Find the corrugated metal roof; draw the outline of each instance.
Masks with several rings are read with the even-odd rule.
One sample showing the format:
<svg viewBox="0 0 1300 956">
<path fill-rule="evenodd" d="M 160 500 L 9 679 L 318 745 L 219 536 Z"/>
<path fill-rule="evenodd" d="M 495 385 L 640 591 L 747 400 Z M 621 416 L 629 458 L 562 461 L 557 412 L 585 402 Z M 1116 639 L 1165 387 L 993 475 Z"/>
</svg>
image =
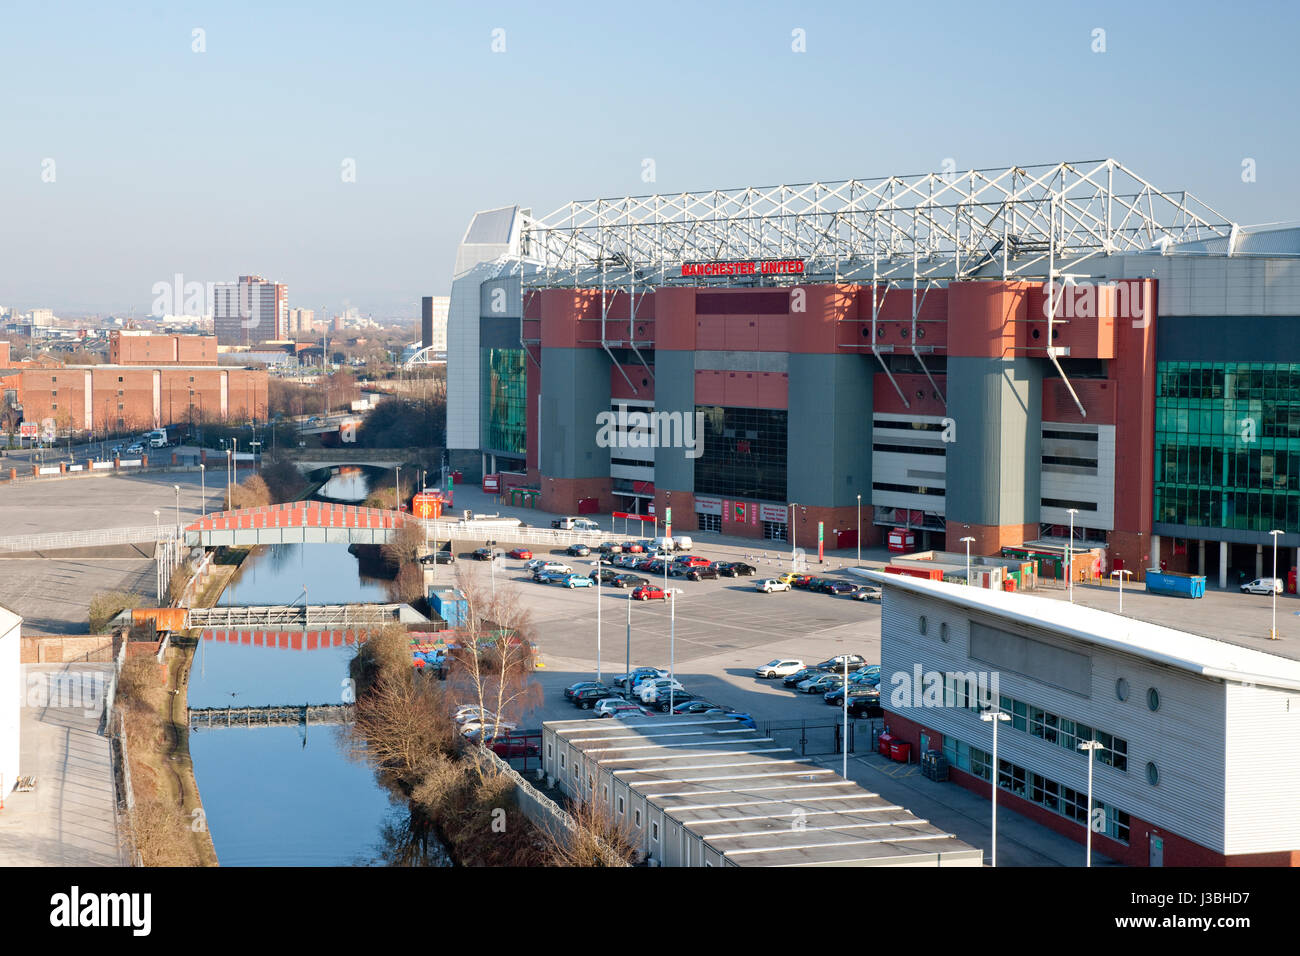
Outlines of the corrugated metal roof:
<svg viewBox="0 0 1300 956">
<path fill-rule="evenodd" d="M 983 853 L 902 808 L 823 767 L 796 759 L 790 749 L 729 719 L 701 718 L 691 720 L 638 718 L 626 720 L 596 719 L 546 722 L 546 729 L 584 754 L 730 861 L 745 866 L 763 866 L 939 864 L 982 865 Z"/>
<path fill-rule="evenodd" d="M 940 582 L 876 571 L 864 571 L 861 575 L 887 588 L 899 588 L 952 604 L 977 609 L 1005 619 L 1047 628 L 1077 639 L 1183 669 L 1206 677 L 1289 689 L 1300 689 L 1300 661 L 1294 660 L 1113 613 L 1053 599 Z"/>
</svg>

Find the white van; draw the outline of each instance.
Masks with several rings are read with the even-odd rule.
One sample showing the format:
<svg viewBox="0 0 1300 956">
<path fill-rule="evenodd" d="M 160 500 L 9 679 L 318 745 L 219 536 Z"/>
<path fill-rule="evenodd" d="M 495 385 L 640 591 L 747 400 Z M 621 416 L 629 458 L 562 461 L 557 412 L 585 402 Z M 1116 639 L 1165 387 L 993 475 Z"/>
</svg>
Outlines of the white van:
<svg viewBox="0 0 1300 956">
<path fill-rule="evenodd" d="M 675 545 L 674 539 L 670 537 L 658 537 L 653 539 L 654 549 L 660 552 L 673 552 Z"/>
<path fill-rule="evenodd" d="M 675 549 L 681 551 L 690 551 L 693 547 L 693 541 L 689 536 L 679 535 L 674 538 Z"/>
</svg>

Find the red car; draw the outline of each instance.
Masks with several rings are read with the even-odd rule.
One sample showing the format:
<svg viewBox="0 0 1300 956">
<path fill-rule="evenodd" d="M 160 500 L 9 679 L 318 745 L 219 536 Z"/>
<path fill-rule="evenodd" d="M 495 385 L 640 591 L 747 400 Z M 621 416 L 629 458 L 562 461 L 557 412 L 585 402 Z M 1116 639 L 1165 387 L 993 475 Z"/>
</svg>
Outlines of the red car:
<svg viewBox="0 0 1300 956">
<path fill-rule="evenodd" d="M 652 570 L 652 566 L 656 563 L 654 559 L 645 559 L 635 565 L 635 570 L 647 572 Z"/>
<path fill-rule="evenodd" d="M 506 553 L 511 558 L 516 559 L 529 560 L 533 558 L 533 554 L 529 549 L 518 547 Z"/>
<path fill-rule="evenodd" d="M 627 553 L 641 553 L 645 550 L 640 544 L 633 542 L 629 542 L 623 545 L 623 551 Z"/>
<path fill-rule="evenodd" d="M 492 738 L 490 746 L 494 753 L 503 758 L 529 757 L 539 755 L 539 749 L 537 745 L 523 739 L 506 737 Z"/>
<path fill-rule="evenodd" d="M 710 566 L 710 561 L 706 558 L 700 555 L 688 555 L 676 559 L 676 563 L 688 568 L 705 567 Z"/>
<path fill-rule="evenodd" d="M 642 600 L 659 599 L 666 600 L 667 595 L 663 588 L 653 585 L 642 585 L 634 590 L 631 596 L 633 599 Z"/>
</svg>

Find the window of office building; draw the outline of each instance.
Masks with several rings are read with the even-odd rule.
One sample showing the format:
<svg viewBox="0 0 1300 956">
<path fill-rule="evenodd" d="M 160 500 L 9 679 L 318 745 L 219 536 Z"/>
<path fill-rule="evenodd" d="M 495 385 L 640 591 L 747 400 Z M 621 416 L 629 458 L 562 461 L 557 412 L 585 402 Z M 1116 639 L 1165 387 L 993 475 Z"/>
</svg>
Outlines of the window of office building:
<svg viewBox="0 0 1300 956">
<path fill-rule="evenodd" d="M 695 489 L 696 493 L 783 502 L 787 493 L 787 410 L 759 409 L 713 406 L 697 406 L 696 411 L 704 414 L 703 452 L 695 463 Z"/>
<path fill-rule="evenodd" d="M 526 418 L 527 404 L 526 357 L 523 349 L 483 348 L 482 352 L 482 365 L 481 442 L 484 449 L 521 456 L 526 454 Z"/>
<path fill-rule="evenodd" d="M 1300 524 L 1300 365 L 1264 363 L 1212 363 L 1160 362 L 1157 367 L 1155 442 L 1155 500 L 1157 520 L 1174 524 L 1265 532 L 1276 527 L 1294 527 Z"/>
</svg>

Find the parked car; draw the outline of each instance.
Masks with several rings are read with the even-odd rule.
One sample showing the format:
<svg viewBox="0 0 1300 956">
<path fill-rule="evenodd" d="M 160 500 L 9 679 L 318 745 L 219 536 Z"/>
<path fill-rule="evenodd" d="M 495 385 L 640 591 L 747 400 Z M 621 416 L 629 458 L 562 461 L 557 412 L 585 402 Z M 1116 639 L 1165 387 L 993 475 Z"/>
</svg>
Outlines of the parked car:
<svg viewBox="0 0 1300 956">
<path fill-rule="evenodd" d="M 650 716 L 652 712 L 640 705 L 619 697 L 610 697 L 599 701 L 594 708 L 594 715 L 600 717 L 639 716 Z"/>
<path fill-rule="evenodd" d="M 493 558 L 501 556 L 501 552 L 495 550 L 487 547 L 475 549 L 472 553 L 473 560 L 484 561 L 491 561 Z"/>
<path fill-rule="evenodd" d="M 713 566 L 721 575 L 733 577 L 752 575 L 756 568 L 743 562 L 716 562 Z"/>
<path fill-rule="evenodd" d="M 507 552 L 507 556 L 513 559 L 518 559 L 527 560 L 533 558 L 533 553 L 529 549 L 521 547 L 517 547 Z"/>
<path fill-rule="evenodd" d="M 679 535 L 674 538 L 675 549 L 679 551 L 690 551 L 693 547 L 693 541 L 689 536 Z"/>
<path fill-rule="evenodd" d="M 807 589 L 817 580 L 813 575 L 805 574 L 797 574 L 790 583 L 793 588 L 800 589 Z"/>
<path fill-rule="evenodd" d="M 451 564 L 455 562 L 455 556 L 449 551 L 438 551 L 423 555 L 420 559 L 420 563 L 424 565 L 445 564 Z"/>
<path fill-rule="evenodd" d="M 485 717 L 480 719 L 476 718 L 465 722 L 461 726 L 461 734 L 468 739 L 475 740 L 485 735 L 489 736 L 506 732 L 513 732 L 519 728 L 515 723 L 490 717 Z"/>
<path fill-rule="evenodd" d="M 878 718 L 883 716 L 883 711 L 881 707 L 879 694 L 851 698 L 848 706 L 849 716 L 856 718 L 861 717 Z"/>
<path fill-rule="evenodd" d="M 559 583 L 563 584 L 569 589 L 590 587 L 594 586 L 594 582 L 591 578 L 577 574 L 571 574 L 562 577 Z"/>
<path fill-rule="evenodd" d="M 843 683 L 843 677 L 832 674 L 824 674 L 807 679 L 799 683 L 795 688 L 801 692 L 810 694 L 817 693 L 823 693 Z"/>
<path fill-rule="evenodd" d="M 563 692 L 565 700 L 572 700 L 574 693 L 584 688 L 603 686 L 599 681 L 579 681 L 564 688 Z"/>
<path fill-rule="evenodd" d="M 645 549 L 639 542 L 633 541 L 623 543 L 622 548 L 623 552 L 631 554 L 638 554 L 644 552 Z"/>
<path fill-rule="evenodd" d="M 672 709 L 673 715 L 689 715 L 698 714 L 708 711 L 718 709 L 718 705 L 706 700 L 700 699 L 688 699 L 676 704 Z"/>
<path fill-rule="evenodd" d="M 707 579 L 717 579 L 719 576 L 717 571 L 709 565 L 690 568 L 684 573 L 688 580 L 695 581 L 701 581 Z"/>
<path fill-rule="evenodd" d="M 135 442 L 126 447 L 126 454 L 131 455 L 140 455 L 145 453 L 145 446 L 139 442 Z"/>
<path fill-rule="evenodd" d="M 668 596 L 667 591 L 659 586 L 647 583 L 639 586 L 632 593 L 631 598 L 638 600 L 650 600 L 655 599 L 666 600 Z"/>
<path fill-rule="evenodd" d="M 803 575 L 794 572 L 786 572 L 777 576 L 777 580 L 779 580 L 783 583 L 793 586 L 795 581 Z"/>
<path fill-rule="evenodd" d="M 513 737 L 505 734 L 485 739 L 484 744 L 500 757 L 508 759 L 537 756 L 540 752 L 537 744 L 523 738 Z"/>
<path fill-rule="evenodd" d="M 585 557 L 591 555 L 591 548 L 585 544 L 577 543 L 573 543 L 565 550 L 570 556 Z"/>
<path fill-rule="evenodd" d="M 644 680 L 667 677 L 667 671 L 651 667 L 638 667 L 629 674 L 624 675 L 616 680 L 616 684 L 624 688 L 627 692 L 631 692 Z"/>
<path fill-rule="evenodd" d="M 753 718 L 749 713 L 743 712 L 727 707 L 717 707 L 703 712 L 698 716 L 713 717 L 727 717 L 738 721 L 743 725 L 751 729 L 756 729 L 756 724 Z"/>
<path fill-rule="evenodd" d="M 458 707 L 452 714 L 453 721 L 460 726 L 472 720 L 478 721 L 495 719 L 496 715 L 480 706 L 471 704 Z"/>
<path fill-rule="evenodd" d="M 552 572 L 564 574 L 573 574 L 574 570 L 569 565 L 557 562 L 549 561 L 542 565 L 540 570 L 548 572 Z"/>
<path fill-rule="evenodd" d="M 648 584 L 648 580 L 637 575 L 626 573 L 616 575 L 612 583 L 615 587 L 624 588 L 636 588 Z"/>
<path fill-rule="evenodd" d="M 549 563 L 549 559 L 541 558 L 535 558 L 528 561 L 525 565 L 526 570 L 534 572 L 541 570 L 543 566 Z"/>
<path fill-rule="evenodd" d="M 784 686 L 789 687 L 795 687 L 800 683 L 805 680 L 821 674 L 815 667 L 806 667 L 787 675 L 783 679 Z"/>
<path fill-rule="evenodd" d="M 616 570 L 606 567 L 602 567 L 598 569 L 594 569 L 589 573 L 588 577 L 594 582 L 598 580 L 601 584 L 619 586 L 614 583 L 619 574 Z"/>
<path fill-rule="evenodd" d="M 759 677 L 771 679 L 778 677 L 784 677 L 804 669 L 805 665 L 802 660 L 789 658 L 776 658 L 764 665 L 755 668 L 755 674 Z"/>
<path fill-rule="evenodd" d="M 707 567 L 710 565 L 710 561 L 701 555 L 685 555 L 674 559 L 674 563 L 688 568 Z"/>
<path fill-rule="evenodd" d="M 777 579 L 764 579 L 755 582 L 755 590 L 765 593 L 771 593 L 779 591 L 790 591 L 790 585 Z"/>
<path fill-rule="evenodd" d="M 606 685 L 597 685 L 585 687 L 576 690 L 570 698 L 578 709 L 592 709 L 598 701 L 614 696 L 613 690 Z"/>
<path fill-rule="evenodd" d="M 643 704 L 655 704 L 662 698 L 666 703 L 671 693 L 674 697 L 679 693 L 685 692 L 684 686 L 679 682 L 671 678 L 664 677 L 653 680 L 644 681 L 636 687 L 636 693 Z"/>
<path fill-rule="evenodd" d="M 846 687 L 850 700 L 855 698 L 875 695 L 878 699 L 879 693 L 877 688 L 864 682 L 855 682 L 851 680 Z M 843 702 L 846 688 L 842 683 L 841 686 L 830 689 L 822 695 L 827 704 L 839 704 Z"/>
<path fill-rule="evenodd" d="M 1239 586 L 1243 593 L 1259 594 L 1266 594 L 1283 593 L 1283 586 L 1280 578 L 1259 578 Z"/>
<path fill-rule="evenodd" d="M 852 672 L 862 668 L 866 663 L 865 658 L 856 654 L 838 655 L 815 665 L 816 670 L 841 674 L 845 668 L 845 658 L 847 657 L 848 670 Z"/>
<path fill-rule="evenodd" d="M 850 595 L 852 599 L 860 601 L 866 601 L 870 600 L 881 601 L 883 593 L 881 587 L 871 586 L 859 586 L 854 589 Z"/>
<path fill-rule="evenodd" d="M 608 555 L 621 554 L 623 550 L 622 544 L 617 542 L 605 542 L 600 544 L 597 550 L 603 555 Z"/>
</svg>

